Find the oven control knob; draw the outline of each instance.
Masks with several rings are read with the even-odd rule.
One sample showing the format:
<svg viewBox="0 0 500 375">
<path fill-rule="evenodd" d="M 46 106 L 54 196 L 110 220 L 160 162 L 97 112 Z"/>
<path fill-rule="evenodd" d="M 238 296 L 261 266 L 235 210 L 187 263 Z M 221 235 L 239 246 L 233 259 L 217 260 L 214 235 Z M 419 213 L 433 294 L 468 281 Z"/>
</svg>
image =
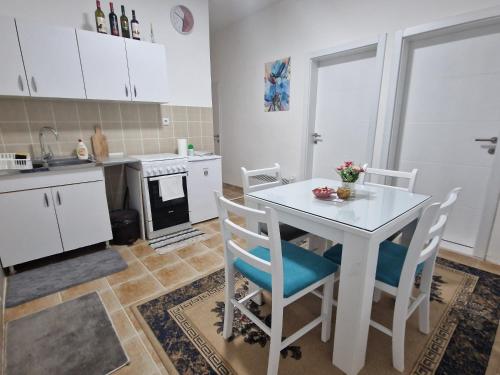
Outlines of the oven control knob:
<svg viewBox="0 0 500 375">
<path fill-rule="evenodd" d="M 166 169 L 168 173 L 172 173 L 172 168 L 171 167 L 167 167 Z"/>
<path fill-rule="evenodd" d="M 145 172 L 145 176 L 150 176 L 151 175 L 151 171 L 150 170 L 146 170 Z"/>
<path fill-rule="evenodd" d="M 158 168 L 159 174 L 164 174 L 164 169 L 163 168 L 159 168 L 159 170 Z"/>
</svg>

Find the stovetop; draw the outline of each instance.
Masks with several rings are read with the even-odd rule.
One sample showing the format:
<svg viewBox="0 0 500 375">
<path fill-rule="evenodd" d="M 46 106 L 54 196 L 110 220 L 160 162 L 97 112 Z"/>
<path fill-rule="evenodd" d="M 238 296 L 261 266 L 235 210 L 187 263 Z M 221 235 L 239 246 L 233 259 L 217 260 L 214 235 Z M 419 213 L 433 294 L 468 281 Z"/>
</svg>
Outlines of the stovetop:
<svg viewBox="0 0 500 375">
<path fill-rule="evenodd" d="M 138 155 L 134 155 L 130 157 L 137 159 L 141 162 L 157 162 L 167 160 L 186 159 L 186 157 L 171 153 L 164 153 L 160 154 Z"/>
</svg>

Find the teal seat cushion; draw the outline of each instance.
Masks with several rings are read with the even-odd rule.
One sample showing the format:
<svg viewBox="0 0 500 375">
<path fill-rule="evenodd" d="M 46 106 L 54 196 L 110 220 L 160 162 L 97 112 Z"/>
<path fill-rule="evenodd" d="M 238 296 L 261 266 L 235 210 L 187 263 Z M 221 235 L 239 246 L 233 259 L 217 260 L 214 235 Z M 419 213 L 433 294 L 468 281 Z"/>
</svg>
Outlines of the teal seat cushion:
<svg viewBox="0 0 500 375">
<path fill-rule="evenodd" d="M 390 241 L 385 241 L 380 244 L 379 251 L 376 274 L 376 279 L 380 281 L 395 287 L 398 287 L 401 274 L 408 249 L 404 246 L 395 243 Z M 336 244 L 324 253 L 324 257 L 341 266 L 342 250 L 342 244 Z M 422 263 L 417 266 L 416 275 L 418 275 L 422 272 L 424 264 Z"/>
<path fill-rule="evenodd" d="M 286 241 L 282 241 L 282 252 L 284 283 L 284 297 L 289 297 L 302 290 L 308 286 L 336 272 L 339 267 L 329 260 Z M 234 263 L 235 268 L 248 279 L 260 287 L 268 291 L 272 291 L 272 287 L 271 274 L 260 270 L 247 263 L 239 257 Z M 270 261 L 270 250 L 260 246 L 250 250 L 251 254 L 263 260 Z"/>
</svg>

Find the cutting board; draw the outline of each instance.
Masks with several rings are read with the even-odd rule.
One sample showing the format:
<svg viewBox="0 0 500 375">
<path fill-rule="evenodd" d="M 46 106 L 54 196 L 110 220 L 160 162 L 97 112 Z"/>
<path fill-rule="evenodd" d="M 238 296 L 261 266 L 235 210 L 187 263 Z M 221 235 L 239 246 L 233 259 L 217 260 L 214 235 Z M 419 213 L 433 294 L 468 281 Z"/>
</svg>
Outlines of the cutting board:
<svg viewBox="0 0 500 375">
<path fill-rule="evenodd" d="M 101 161 L 109 157 L 109 150 L 107 141 L 105 136 L 102 132 L 101 126 L 95 126 L 95 134 L 91 136 L 91 140 L 94 153 L 96 160 Z"/>
</svg>

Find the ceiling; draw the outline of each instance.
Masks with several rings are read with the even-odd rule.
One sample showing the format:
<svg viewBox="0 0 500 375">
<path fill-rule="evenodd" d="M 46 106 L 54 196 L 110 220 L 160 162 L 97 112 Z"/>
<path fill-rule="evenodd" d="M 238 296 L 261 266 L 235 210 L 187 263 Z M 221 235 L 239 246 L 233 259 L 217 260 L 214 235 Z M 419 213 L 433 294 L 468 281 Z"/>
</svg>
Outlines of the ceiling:
<svg viewBox="0 0 500 375">
<path fill-rule="evenodd" d="M 282 0 L 210 0 L 209 4 L 210 14 L 210 28 L 211 32 L 217 31 L 236 22 L 271 5 Z"/>
</svg>

